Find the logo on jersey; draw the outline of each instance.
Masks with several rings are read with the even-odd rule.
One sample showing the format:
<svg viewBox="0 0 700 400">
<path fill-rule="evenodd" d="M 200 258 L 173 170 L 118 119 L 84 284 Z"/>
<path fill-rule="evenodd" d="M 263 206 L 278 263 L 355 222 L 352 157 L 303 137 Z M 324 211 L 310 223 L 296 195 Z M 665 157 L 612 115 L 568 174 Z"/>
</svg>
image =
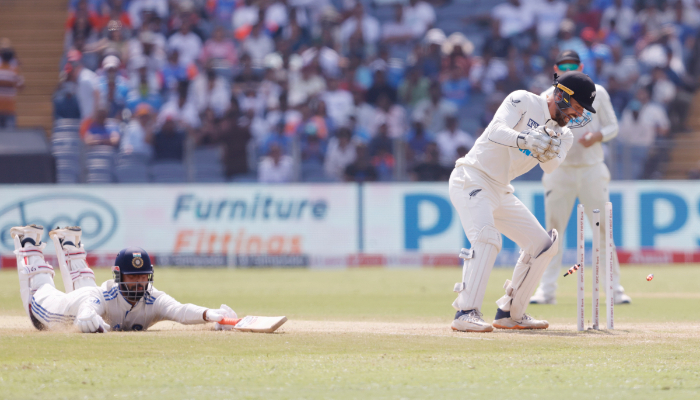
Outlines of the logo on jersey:
<svg viewBox="0 0 700 400">
<path fill-rule="evenodd" d="M 476 189 L 472 191 L 469 194 L 470 199 L 475 196 L 481 191 L 483 190 L 481 189 Z"/>
<path fill-rule="evenodd" d="M 141 253 L 133 253 L 132 265 L 136 268 L 141 268 L 144 264 L 144 262 L 141 256 Z"/>
<path fill-rule="evenodd" d="M 535 121 L 533 119 L 529 119 L 527 126 L 531 128 L 535 128 L 539 127 L 539 124 Z"/>
<path fill-rule="evenodd" d="M 99 304 L 98 305 L 100 304 L 100 300 L 97 298 L 95 297 L 91 299 L 91 302 L 95 304 Z"/>
<path fill-rule="evenodd" d="M 510 102 L 511 100 L 511 105 L 516 106 L 516 104 L 522 102 L 519 100 L 515 100 L 514 97 L 511 97 Z"/>
</svg>

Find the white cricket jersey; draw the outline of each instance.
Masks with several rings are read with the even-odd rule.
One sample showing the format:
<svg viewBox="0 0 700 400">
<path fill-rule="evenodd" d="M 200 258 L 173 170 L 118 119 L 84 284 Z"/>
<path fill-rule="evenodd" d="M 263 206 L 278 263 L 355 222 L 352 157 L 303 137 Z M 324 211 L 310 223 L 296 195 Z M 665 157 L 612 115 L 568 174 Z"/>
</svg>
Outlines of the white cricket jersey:
<svg viewBox="0 0 700 400">
<path fill-rule="evenodd" d="M 470 166 L 481 171 L 488 178 L 496 184 L 503 186 L 507 191 L 512 192 L 511 180 L 529 171 L 539 163 L 545 172 L 550 172 L 557 168 L 566 157 L 567 153 L 573 142 L 573 136 L 569 128 L 560 126 L 552 119 L 545 99 L 535 94 L 520 89 L 508 95 L 497 111 L 492 121 L 466 156 L 457 160 L 456 166 Z M 530 155 L 530 151 L 520 149 L 517 144 L 518 133 L 528 129 L 534 129 L 541 125 L 545 125 L 557 133 L 562 142 L 559 156 L 545 163 L 541 163 L 535 158 Z"/>
<path fill-rule="evenodd" d="M 92 287 L 84 294 L 80 307 L 89 306 L 95 309 L 96 313 L 101 316 L 112 329 L 125 331 L 132 330 L 138 331 L 147 329 L 154 324 L 160 321 L 167 320 L 178 322 L 184 324 L 194 324 L 207 323 L 203 318 L 203 314 L 206 308 L 190 304 L 181 304 L 172 297 L 152 287 L 147 294 L 133 306 L 122 296 L 113 280 L 108 280 L 99 287 Z"/>
<path fill-rule="evenodd" d="M 587 148 L 581 145 L 578 140 L 589 132 L 602 132 L 604 143 L 614 138 L 618 133 L 618 122 L 608 93 L 604 87 L 596 84 L 596 96 L 592 104 L 596 112 L 584 111 L 591 118 L 591 122 L 580 128 L 571 128 L 574 139 L 571 149 L 562 164 L 569 167 L 589 166 L 604 162 L 604 155 L 601 142 L 598 142 Z M 544 98 L 553 94 L 554 88 L 553 86 L 540 95 Z"/>
</svg>

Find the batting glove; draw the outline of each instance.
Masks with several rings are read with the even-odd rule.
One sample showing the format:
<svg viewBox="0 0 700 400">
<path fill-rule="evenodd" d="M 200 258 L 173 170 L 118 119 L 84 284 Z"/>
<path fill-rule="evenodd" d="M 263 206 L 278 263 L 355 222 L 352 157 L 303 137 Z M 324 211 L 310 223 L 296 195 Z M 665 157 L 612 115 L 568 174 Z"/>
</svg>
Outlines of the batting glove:
<svg viewBox="0 0 700 400">
<path fill-rule="evenodd" d="M 219 309 L 209 309 L 207 312 L 207 320 L 215 322 L 215 330 L 229 330 L 233 327 L 229 325 L 222 325 L 217 322 L 221 321 L 224 317 L 225 318 L 237 319 L 237 313 L 228 306 L 223 303 Z"/>
<path fill-rule="evenodd" d="M 83 333 L 107 332 L 110 330 L 110 326 L 95 312 L 95 310 L 89 307 L 84 307 L 78 314 L 75 319 L 74 324 L 80 328 Z"/>
<path fill-rule="evenodd" d="M 517 144 L 520 149 L 528 150 L 535 155 L 544 154 L 550 146 L 551 138 L 550 136 L 537 129 L 527 129 L 520 133 L 517 139 Z"/>
</svg>

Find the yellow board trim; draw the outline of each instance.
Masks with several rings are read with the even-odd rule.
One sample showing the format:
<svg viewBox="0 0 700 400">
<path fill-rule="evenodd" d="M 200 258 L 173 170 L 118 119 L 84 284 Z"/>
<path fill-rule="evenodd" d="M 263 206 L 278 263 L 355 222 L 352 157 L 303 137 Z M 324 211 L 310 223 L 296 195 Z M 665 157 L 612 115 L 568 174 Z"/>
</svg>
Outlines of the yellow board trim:
<svg viewBox="0 0 700 400">
<path fill-rule="evenodd" d="M 558 82 L 557 87 L 565 92 L 570 96 L 574 94 L 574 93 L 572 90 L 565 86 L 559 83 Z"/>
</svg>

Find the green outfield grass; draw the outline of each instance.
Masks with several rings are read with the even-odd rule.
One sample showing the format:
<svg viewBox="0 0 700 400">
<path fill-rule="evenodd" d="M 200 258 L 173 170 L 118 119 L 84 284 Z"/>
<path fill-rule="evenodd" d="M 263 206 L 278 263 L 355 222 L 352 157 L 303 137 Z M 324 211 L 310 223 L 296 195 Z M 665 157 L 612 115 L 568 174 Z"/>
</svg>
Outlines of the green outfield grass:
<svg viewBox="0 0 700 400">
<path fill-rule="evenodd" d="M 225 270 L 157 269 L 155 286 L 180 300 L 214 308 L 225 302 L 242 315 L 287 315 L 290 321 L 279 334 L 266 335 L 200 330 L 176 330 L 85 335 L 67 332 L 42 332 L 1 322 L 22 315 L 16 271 L 0 271 L 0 398 L 118 398 L 122 397 L 199 398 L 365 398 L 463 398 L 700 399 L 700 312 L 696 311 L 700 293 L 700 267 L 647 266 L 622 268 L 622 281 L 634 304 L 616 307 L 616 330 L 612 332 L 575 332 L 575 279 L 561 279 L 559 302 L 554 306 L 531 306 L 528 312 L 553 324 L 552 329 L 542 332 L 495 332 L 491 334 L 453 333 L 447 328 L 454 314 L 452 288 L 461 275 L 457 268 L 411 270 L 363 269 L 336 271 L 280 270 Z M 358 327 L 383 322 L 432 327 L 428 334 L 400 334 L 380 329 L 357 332 L 332 331 L 316 332 L 295 327 L 297 321 L 356 321 Z M 493 269 L 484 306 L 485 320 L 492 320 L 504 280 L 510 277 L 510 269 Z M 98 281 L 109 278 L 108 270 L 96 270 Z M 645 279 L 650 272 L 656 276 L 651 283 Z M 63 287 L 57 275 L 57 287 Z"/>
</svg>

